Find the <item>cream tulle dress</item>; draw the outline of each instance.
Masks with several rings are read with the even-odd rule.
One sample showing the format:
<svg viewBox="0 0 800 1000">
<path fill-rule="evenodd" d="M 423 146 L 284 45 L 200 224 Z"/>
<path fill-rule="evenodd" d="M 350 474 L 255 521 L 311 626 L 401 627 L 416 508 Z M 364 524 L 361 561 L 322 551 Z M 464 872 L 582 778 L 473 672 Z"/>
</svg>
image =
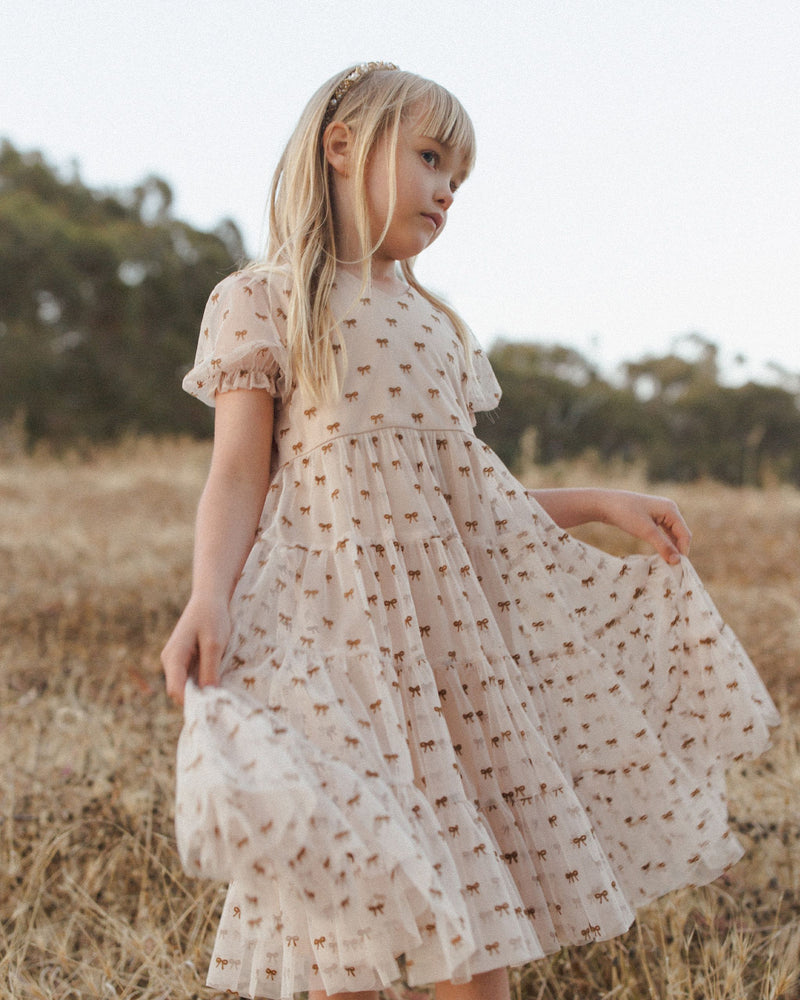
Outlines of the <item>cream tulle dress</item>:
<svg viewBox="0 0 800 1000">
<path fill-rule="evenodd" d="M 737 860 L 742 850 L 726 827 L 724 766 L 763 751 L 778 714 L 742 647 L 721 619 L 688 561 L 671 568 L 657 557 L 614 558 L 564 534 L 473 432 L 474 412 L 495 407 L 500 389 L 477 343 L 468 362 L 447 318 L 412 290 L 392 297 L 342 272 L 333 297 L 347 351 L 343 398 L 332 405 L 310 404 L 297 391 L 286 400 L 284 332 L 289 293 L 282 278 L 243 271 L 220 282 L 206 308 L 195 366 L 183 386 L 210 404 L 216 391 L 261 386 L 276 397 L 272 480 L 255 541 L 232 600 L 234 627 L 218 689 L 188 687 L 178 755 L 177 826 L 179 849 L 188 872 L 230 882 L 210 969 L 208 985 L 250 996 L 289 998 L 300 989 L 367 990 L 404 976 L 411 984 L 466 979 L 481 971 L 532 961 L 563 946 L 610 938 L 630 926 L 636 907 L 676 887 L 709 882 Z"/>
</svg>

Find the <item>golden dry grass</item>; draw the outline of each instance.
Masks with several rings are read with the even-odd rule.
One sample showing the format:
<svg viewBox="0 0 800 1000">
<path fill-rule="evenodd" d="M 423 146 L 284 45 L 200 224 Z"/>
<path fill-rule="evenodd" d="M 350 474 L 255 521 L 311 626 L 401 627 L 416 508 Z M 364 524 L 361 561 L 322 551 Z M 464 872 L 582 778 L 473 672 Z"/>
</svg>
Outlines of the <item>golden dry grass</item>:
<svg viewBox="0 0 800 1000">
<path fill-rule="evenodd" d="M 188 593 L 193 513 L 208 461 L 209 446 L 187 442 L 139 441 L 76 458 L 15 457 L 0 464 L 0 554 L 2 558 L 0 673 L 2 800 L 0 807 L 0 997 L 57 1000 L 84 997 L 160 1000 L 212 996 L 201 985 L 224 889 L 186 878 L 177 861 L 173 833 L 173 753 L 181 719 L 162 694 L 157 654 Z M 512 974 L 518 1000 L 568 1000 L 587 997 L 719 999 L 796 997 L 800 942 L 800 730 L 791 713 L 800 701 L 800 586 L 800 493 L 779 487 L 765 492 L 734 491 L 712 484 L 672 489 L 695 529 L 694 560 L 721 609 L 746 644 L 785 714 L 770 754 L 730 776 L 731 809 L 748 854 L 727 878 L 704 890 L 679 892 L 649 908 L 629 934 L 615 941 L 572 950 Z M 530 483 L 589 483 L 612 479 L 632 488 L 643 487 L 635 471 L 584 464 L 529 472 Z M 613 549 L 622 543 L 613 534 L 590 528 L 584 537 Z"/>
</svg>

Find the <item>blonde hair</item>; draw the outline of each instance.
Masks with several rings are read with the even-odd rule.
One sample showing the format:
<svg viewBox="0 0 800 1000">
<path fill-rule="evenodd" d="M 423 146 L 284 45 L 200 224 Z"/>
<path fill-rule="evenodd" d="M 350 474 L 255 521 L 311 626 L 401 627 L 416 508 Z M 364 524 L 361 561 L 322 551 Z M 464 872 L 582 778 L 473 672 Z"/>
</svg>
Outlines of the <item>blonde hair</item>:
<svg viewBox="0 0 800 1000">
<path fill-rule="evenodd" d="M 330 399 L 341 391 L 341 376 L 333 348 L 339 341 L 339 318 L 333 315 L 330 301 L 337 260 L 330 170 L 323 146 L 323 133 L 331 117 L 331 101 L 338 88 L 357 67 L 351 67 L 327 81 L 310 99 L 280 159 L 273 178 L 269 200 L 269 238 L 265 260 L 251 263 L 253 269 L 281 272 L 291 287 L 287 317 L 288 370 L 285 374 L 287 387 L 296 383 L 310 400 Z M 471 169 L 476 152 L 473 125 L 459 101 L 442 86 L 406 71 L 374 68 L 354 81 L 335 106 L 334 119 L 349 126 L 353 134 L 354 181 L 357 193 L 356 227 L 361 250 L 362 282 L 366 288 L 370 277 L 369 259 L 388 229 L 396 198 L 395 156 L 401 121 L 413 110 L 420 115 L 421 132 L 462 153 L 466 173 Z M 374 246 L 370 235 L 366 193 L 366 171 L 369 154 L 386 135 L 391 198 L 385 228 Z M 413 272 L 414 258 L 401 261 L 401 271 L 408 285 L 448 316 L 469 357 L 467 327 L 453 309 L 421 285 Z"/>
</svg>

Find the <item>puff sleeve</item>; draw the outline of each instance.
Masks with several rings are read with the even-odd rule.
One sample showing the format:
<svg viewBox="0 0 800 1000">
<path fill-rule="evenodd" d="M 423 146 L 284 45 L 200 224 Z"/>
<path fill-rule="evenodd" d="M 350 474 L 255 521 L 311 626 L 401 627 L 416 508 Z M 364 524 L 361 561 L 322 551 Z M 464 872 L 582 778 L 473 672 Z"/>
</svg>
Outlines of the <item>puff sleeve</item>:
<svg viewBox="0 0 800 1000">
<path fill-rule="evenodd" d="M 468 406 L 473 426 L 476 424 L 475 412 L 486 411 L 496 408 L 500 401 L 502 391 L 486 354 L 470 330 L 471 369 L 467 373 L 466 393 Z"/>
<path fill-rule="evenodd" d="M 215 393 L 241 389 L 263 388 L 276 397 L 283 396 L 286 349 L 278 327 L 279 318 L 285 316 L 284 304 L 278 300 L 287 293 L 275 290 L 275 280 L 252 271 L 233 273 L 220 282 L 211 293 L 204 312 L 194 366 L 185 376 L 182 383 L 184 390 L 211 406 L 215 403 Z"/>
</svg>

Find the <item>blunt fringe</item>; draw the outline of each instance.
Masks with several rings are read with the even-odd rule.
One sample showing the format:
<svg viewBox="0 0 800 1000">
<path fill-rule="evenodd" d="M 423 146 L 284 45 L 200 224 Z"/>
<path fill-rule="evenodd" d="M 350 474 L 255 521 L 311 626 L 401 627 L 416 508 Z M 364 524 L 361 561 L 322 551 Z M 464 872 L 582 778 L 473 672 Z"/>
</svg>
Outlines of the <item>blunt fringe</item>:
<svg viewBox="0 0 800 1000">
<path fill-rule="evenodd" d="M 254 270 L 280 273 L 291 289 L 287 319 L 288 370 L 285 374 L 287 387 L 297 385 L 309 400 L 328 401 L 341 393 L 341 365 L 345 364 L 344 345 L 330 302 L 337 260 L 330 172 L 322 144 L 326 112 L 336 88 L 356 68 L 352 66 L 327 81 L 309 100 L 275 170 L 269 196 L 269 234 L 265 257 L 248 265 Z M 355 183 L 357 196 L 356 224 L 362 270 L 362 288 L 367 288 L 370 280 L 370 258 L 387 231 L 395 205 L 396 191 L 395 159 L 400 123 L 412 110 L 420 114 L 423 132 L 461 153 L 468 173 L 475 159 L 475 138 L 472 123 L 459 101 L 442 86 L 407 71 L 378 69 L 368 73 L 347 91 L 336 108 L 335 119 L 351 127 L 354 138 Z M 365 182 L 369 154 L 386 135 L 390 189 L 389 219 L 374 246 L 370 237 Z M 401 261 L 401 271 L 408 285 L 449 317 L 469 358 L 468 329 L 455 310 L 421 285 L 413 272 L 414 258 Z M 334 345 L 341 346 L 341 361 L 337 364 Z"/>
</svg>

